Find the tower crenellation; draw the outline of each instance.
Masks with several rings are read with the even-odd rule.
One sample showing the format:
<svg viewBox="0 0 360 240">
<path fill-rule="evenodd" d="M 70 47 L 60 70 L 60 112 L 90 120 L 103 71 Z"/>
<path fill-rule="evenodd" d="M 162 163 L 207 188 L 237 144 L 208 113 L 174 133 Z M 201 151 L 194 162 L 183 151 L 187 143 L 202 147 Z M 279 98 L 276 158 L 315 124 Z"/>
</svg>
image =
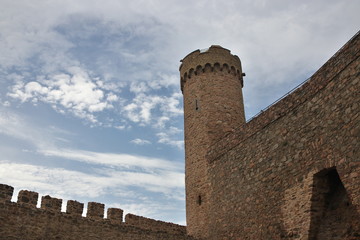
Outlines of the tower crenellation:
<svg viewBox="0 0 360 240">
<path fill-rule="evenodd" d="M 222 71 L 230 73 L 237 76 L 243 87 L 243 78 L 244 74 L 242 73 L 241 64 L 239 57 L 231 54 L 230 50 L 223 48 L 218 45 L 212 45 L 211 47 L 205 50 L 196 50 L 189 54 L 181 61 L 182 63 L 179 68 L 181 81 L 181 90 L 183 91 L 184 86 L 185 82 L 189 79 L 194 75 L 200 74 L 204 72 L 214 71 Z"/>
</svg>

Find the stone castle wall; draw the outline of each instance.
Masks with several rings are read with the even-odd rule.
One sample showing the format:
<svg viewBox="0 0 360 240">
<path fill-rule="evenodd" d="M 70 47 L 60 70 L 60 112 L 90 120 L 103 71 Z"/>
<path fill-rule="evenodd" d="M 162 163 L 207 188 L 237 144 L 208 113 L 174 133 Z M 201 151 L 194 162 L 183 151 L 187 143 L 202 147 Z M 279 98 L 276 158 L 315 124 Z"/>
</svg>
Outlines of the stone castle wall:
<svg viewBox="0 0 360 240">
<path fill-rule="evenodd" d="M 360 239 L 360 88 L 360 35 L 357 34 L 302 86 L 239 129 L 233 134 L 229 134 L 213 145 L 206 156 L 209 163 L 208 177 L 212 185 L 210 221 L 211 239 Z"/>
<path fill-rule="evenodd" d="M 82 217 L 84 204 L 70 199 L 67 203 L 66 212 L 61 212 L 62 199 L 53 198 L 49 196 L 43 196 L 41 200 L 41 207 L 37 209 L 38 193 L 25 190 L 19 191 L 17 203 L 10 201 L 13 194 L 13 187 L 6 185 L 0 184 L 0 239 L 12 240 L 59 239 L 101 239 L 142 240 L 146 239 L 153 240 L 165 239 L 170 240 L 178 240 L 193 239 L 186 236 L 186 230 L 185 226 L 159 221 L 130 214 L 125 215 L 125 222 L 123 222 L 123 210 L 115 208 L 109 208 L 107 211 L 107 218 L 104 220 L 104 204 L 93 202 L 88 202 L 86 217 Z"/>
<path fill-rule="evenodd" d="M 195 232 L 206 235 L 208 240 L 243 239 L 271 239 L 314 240 L 318 239 L 349 240 L 360 240 L 360 34 L 358 33 L 303 85 L 295 91 L 235 131 L 226 133 L 219 131 L 219 136 L 206 142 L 213 145 L 199 150 L 203 161 L 193 173 L 198 174 L 200 183 L 205 182 L 207 192 L 203 193 L 205 197 L 192 206 L 199 214 L 190 227 Z M 17 203 L 11 201 L 13 190 L 12 186 L 0 185 L 0 239 L 122 239 L 126 240 L 147 239 L 168 240 L 194 239 L 186 235 L 186 227 L 127 214 L 123 223 L 123 210 L 110 207 L 104 220 L 104 204 L 89 202 L 86 217 L 82 217 L 84 203 L 68 200 L 66 212 L 61 212 L 62 200 L 46 196 L 42 196 L 41 207 L 37 208 L 38 193 L 29 191 L 20 191 Z M 227 81 L 228 77 L 221 69 L 225 66 L 216 66 L 206 66 L 196 79 L 200 79 L 211 71 L 221 80 Z M 192 148 L 190 137 L 186 135 L 186 148 Z M 187 195 L 187 201 L 198 201 L 196 193 L 192 198 Z M 200 104 L 200 112 L 205 110 L 202 97 Z M 193 191 L 192 185 L 188 185 L 186 193 Z M 211 95 L 205 102 L 211 104 Z M 187 202 L 187 211 L 193 211 Z M 193 102 L 189 102 L 188 106 L 196 107 Z M 187 176 L 192 170 L 187 168 Z M 185 79 L 181 80 L 184 88 Z M 203 221 L 197 225 L 195 221 Z"/>
</svg>

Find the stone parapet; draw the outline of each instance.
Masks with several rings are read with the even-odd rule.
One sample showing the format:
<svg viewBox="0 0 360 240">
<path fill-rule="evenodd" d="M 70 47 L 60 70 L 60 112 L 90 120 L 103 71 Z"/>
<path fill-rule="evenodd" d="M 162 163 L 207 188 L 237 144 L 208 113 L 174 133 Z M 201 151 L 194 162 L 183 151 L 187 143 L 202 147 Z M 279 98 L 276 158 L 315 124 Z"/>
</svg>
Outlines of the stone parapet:
<svg viewBox="0 0 360 240">
<path fill-rule="evenodd" d="M 106 239 L 113 240 L 117 239 L 132 240 L 156 240 L 160 239 L 167 240 L 195 240 L 194 238 L 187 236 L 185 226 L 165 222 L 129 214 L 125 218 L 127 222 L 123 222 L 123 210 L 116 208 L 107 208 L 107 218 L 104 218 L 105 205 L 101 203 L 89 202 L 86 217 L 82 217 L 83 208 L 84 204 L 73 200 L 67 200 L 66 212 L 61 212 L 62 199 L 54 198 L 48 195 L 41 197 L 41 208 L 36 208 L 39 193 L 26 190 L 21 190 L 18 195 L 18 203 L 11 202 L 14 188 L 8 185 L 0 184 L 0 239 L 30 240 L 43 239 Z"/>
</svg>

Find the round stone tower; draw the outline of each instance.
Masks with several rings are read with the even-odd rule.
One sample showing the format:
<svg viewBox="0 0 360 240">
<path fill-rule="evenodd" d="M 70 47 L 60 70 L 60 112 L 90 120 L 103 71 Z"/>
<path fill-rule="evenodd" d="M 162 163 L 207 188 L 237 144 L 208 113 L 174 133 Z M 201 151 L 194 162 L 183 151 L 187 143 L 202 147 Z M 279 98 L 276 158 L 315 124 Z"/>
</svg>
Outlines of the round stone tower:
<svg viewBox="0 0 360 240">
<path fill-rule="evenodd" d="M 235 128 L 240 127 L 245 121 L 242 91 L 243 83 L 243 76 L 240 59 L 236 55 L 232 55 L 230 51 L 219 46 L 213 45 L 209 49 L 201 51 L 197 50 L 191 53 L 184 58 L 180 67 L 181 85 L 181 89 L 183 93 L 184 109 L 185 152 L 186 162 L 185 172 L 186 174 L 186 213 L 188 234 L 193 236 L 206 238 L 209 231 L 209 218 L 211 214 L 211 191 L 212 187 L 210 182 L 211 176 L 208 175 L 208 163 L 206 159 L 206 154 L 210 145 L 214 144 L 228 132 L 233 132 Z"/>
</svg>

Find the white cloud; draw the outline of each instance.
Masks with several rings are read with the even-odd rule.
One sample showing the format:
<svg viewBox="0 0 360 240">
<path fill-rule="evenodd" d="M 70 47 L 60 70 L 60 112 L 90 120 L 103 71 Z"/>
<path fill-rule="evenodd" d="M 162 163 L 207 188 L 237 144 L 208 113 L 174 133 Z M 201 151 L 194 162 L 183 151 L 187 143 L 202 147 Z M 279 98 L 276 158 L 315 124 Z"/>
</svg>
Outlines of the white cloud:
<svg viewBox="0 0 360 240">
<path fill-rule="evenodd" d="M 6 10 L 1 17 L 1 28 L 4 38 L 0 40 L 0 48 L 5 50 L 0 57 L 0 68 L 9 69 L 14 66 L 23 73 L 38 69 L 42 73 L 54 76 L 73 66 L 89 69 L 98 74 L 104 81 L 91 81 L 97 85 L 97 92 L 93 87 L 91 94 L 95 102 L 77 102 L 73 96 L 61 100 L 59 104 L 65 104 L 66 108 L 72 108 L 76 116 L 96 122 L 95 113 L 111 108 L 116 100 L 115 95 L 108 95 L 105 91 L 119 92 L 127 83 L 135 96 L 125 107 L 125 115 L 132 121 L 142 125 L 153 124 L 152 118 L 164 116 L 151 113 L 160 104 L 152 101 L 145 101 L 142 108 L 137 102 L 137 96 L 142 93 L 155 96 L 153 90 L 178 88 L 178 61 L 192 50 L 208 47 L 212 44 L 219 44 L 230 49 L 243 60 L 244 69 L 248 76 L 245 80 L 248 106 L 256 107 L 259 101 L 267 101 L 265 97 L 258 98 L 260 90 L 265 95 L 275 94 L 267 91 L 269 85 L 282 87 L 315 70 L 335 51 L 359 29 L 355 23 L 360 20 L 356 10 L 360 7 L 359 1 L 340 2 L 336 1 L 304 1 L 295 4 L 285 3 L 281 1 L 228 1 L 221 6 L 222 11 L 218 11 L 218 5 L 200 0 L 196 4 L 188 2 L 179 4 L 163 1 L 153 1 L 149 3 L 140 1 L 124 4 L 120 1 L 110 1 L 100 5 L 93 1 L 80 1 L 75 2 L 70 1 L 48 4 L 41 1 L 36 4 L 6 2 L 1 6 Z M 14 86 L 11 94 L 22 100 L 28 99 L 35 103 L 43 99 L 47 87 L 44 83 L 38 82 L 41 86 L 29 85 L 27 90 L 25 80 L 23 86 Z M 52 91 L 48 100 L 58 101 L 60 92 Z M 177 113 L 180 108 L 165 104 L 165 108 L 169 106 L 173 113 Z M 197 12 L 198 18 L 194 19 L 188 16 L 189 11 Z M 55 107 L 58 111 L 66 113 L 63 108 Z M 137 105 L 136 109 L 130 108 L 133 102 Z M 205 7 L 206 11 L 196 11 Z M 170 101 L 178 98 L 168 97 Z M 172 112 L 162 109 L 166 113 Z"/>
<path fill-rule="evenodd" d="M 110 102 L 114 102 L 119 100 L 118 96 L 112 93 L 109 93 L 107 96 L 107 101 Z"/>
<path fill-rule="evenodd" d="M 62 135 L 68 135 L 73 133 L 51 126 L 46 128 L 28 124 L 26 120 L 19 115 L 5 109 L 0 109 L 0 133 L 8 136 L 14 138 L 31 143 L 34 147 L 34 151 L 49 157 L 58 157 L 73 160 L 90 164 L 129 169 L 133 168 L 140 169 L 151 172 L 161 170 L 181 172 L 183 167 L 182 165 L 177 162 L 170 161 L 162 159 L 136 155 L 113 153 L 104 153 L 67 148 L 58 148 L 59 142 L 64 143 L 68 142 L 68 140 L 60 137 Z M 169 134 L 177 134 L 180 130 L 176 128 L 170 128 Z M 135 139 L 134 143 L 147 143 L 147 140 Z"/>
<path fill-rule="evenodd" d="M 148 87 L 146 82 L 132 82 L 130 85 L 130 91 L 134 93 L 143 93 L 149 91 L 149 87 Z"/>
<path fill-rule="evenodd" d="M 161 116 L 163 117 L 159 117 L 157 120 L 157 123 L 155 125 L 156 128 L 164 129 L 167 122 L 170 121 L 170 118 L 166 116 Z"/>
<path fill-rule="evenodd" d="M 118 125 L 120 126 L 115 126 L 113 127 L 119 130 L 123 130 L 127 127 L 123 125 Z"/>
<path fill-rule="evenodd" d="M 175 92 L 169 97 L 157 95 L 147 95 L 143 93 L 139 93 L 132 101 L 123 107 L 123 111 L 125 116 L 130 120 L 134 122 L 139 123 L 142 125 L 147 125 L 151 124 L 158 127 L 163 127 L 168 118 L 172 117 L 181 116 L 183 113 L 182 106 L 180 105 L 182 96 L 181 93 Z M 158 113 L 153 117 L 153 112 L 156 110 L 160 111 L 160 117 Z"/>
<path fill-rule="evenodd" d="M 50 194 L 55 197 L 68 198 L 71 196 L 83 196 L 95 197 L 104 194 L 104 189 L 107 184 L 107 179 L 104 177 L 93 176 L 84 173 L 57 168 L 51 168 L 27 164 L 13 163 L 5 161 L 0 161 L 0 182 L 5 183 L 11 181 L 11 184 L 18 188 L 35 190 L 43 193 Z"/>
<path fill-rule="evenodd" d="M 127 168 L 136 168 L 143 169 L 147 171 L 164 170 L 172 170 L 181 171 L 182 167 L 179 163 L 169 161 L 157 158 L 153 158 L 149 157 L 132 155 L 126 154 L 106 153 L 102 153 L 89 151 L 85 151 L 73 149 L 60 149 L 55 148 L 51 149 L 39 149 L 38 152 L 46 156 L 59 157 L 87 163 L 92 164 L 102 165 L 110 167 Z"/>
<path fill-rule="evenodd" d="M 53 168 L 28 164 L 14 163 L 6 161 L 0 161 L 0 182 L 5 183 L 9 182 L 17 188 L 25 188 L 38 191 L 45 194 L 50 194 L 55 197 L 63 198 L 80 197 L 90 197 L 92 198 L 107 195 L 111 195 L 111 192 L 116 189 L 125 189 L 129 187 L 139 187 L 151 192 L 161 193 L 170 197 L 175 196 L 173 192 L 182 192 L 184 185 L 184 174 L 173 172 L 159 172 L 154 174 L 130 171 L 121 171 L 105 168 L 98 172 L 102 174 L 91 174 L 60 168 Z"/>
<path fill-rule="evenodd" d="M 68 111 L 82 118 L 86 118 L 93 122 L 97 122 L 96 118 L 93 114 L 113 107 L 112 103 L 119 99 L 114 93 L 110 92 L 106 94 L 104 89 L 103 89 L 98 85 L 99 81 L 94 81 L 83 69 L 76 67 L 72 67 L 68 69 L 68 73 L 59 74 L 51 76 L 47 79 L 43 79 L 38 82 L 33 81 L 26 84 L 20 81 L 12 87 L 12 91 L 8 95 L 13 98 L 18 99 L 23 102 L 28 101 L 40 101 L 51 104 L 56 110 Z"/>
<path fill-rule="evenodd" d="M 157 77 L 154 81 L 150 81 L 148 82 L 149 86 L 153 89 L 167 88 L 172 87 L 178 88 L 179 82 L 179 76 L 177 75 L 171 75 L 163 73 L 159 73 Z"/>
<path fill-rule="evenodd" d="M 179 129 L 175 127 L 171 127 L 165 132 L 163 132 L 157 133 L 158 141 L 160 143 L 165 144 L 176 147 L 179 149 L 183 149 L 184 147 L 184 141 L 182 140 L 178 140 L 180 134 L 182 138 L 182 130 Z"/>
<path fill-rule="evenodd" d="M 137 145 L 144 145 L 151 144 L 151 142 L 147 140 L 138 138 L 134 139 L 129 142 L 136 144 Z"/>
<path fill-rule="evenodd" d="M 33 144 L 32 150 L 23 150 L 29 154 L 39 154 L 47 159 L 47 164 L 51 166 L 56 166 L 58 158 L 68 161 L 71 166 L 75 166 L 79 163 L 88 165 L 87 170 L 94 173 L 87 173 L 55 167 L 38 166 L 28 163 L 29 164 L 16 163 L 15 159 L 10 163 L 4 156 L 0 158 L 0 182 L 6 183 L 8 179 L 17 186 L 25 186 L 29 188 L 39 189 L 43 192 L 61 197 L 77 195 L 86 196 L 86 195 L 97 196 L 104 194 L 111 188 L 120 187 L 136 187 L 144 189 L 151 192 L 161 193 L 171 198 L 179 198 L 183 190 L 184 180 L 183 167 L 181 163 L 158 158 L 127 154 L 101 152 L 87 151 L 77 149 L 59 148 L 58 145 L 71 144 L 68 140 L 61 137 L 61 135 L 69 136 L 75 134 L 52 126 L 38 128 L 36 125 L 30 125 L 22 118 L 18 115 L 9 111 L 0 109 L 0 134 L 4 134 L 10 137 L 24 141 Z M 147 140 L 139 140 L 145 143 Z M 91 185 L 92 191 L 88 190 Z"/>
</svg>

